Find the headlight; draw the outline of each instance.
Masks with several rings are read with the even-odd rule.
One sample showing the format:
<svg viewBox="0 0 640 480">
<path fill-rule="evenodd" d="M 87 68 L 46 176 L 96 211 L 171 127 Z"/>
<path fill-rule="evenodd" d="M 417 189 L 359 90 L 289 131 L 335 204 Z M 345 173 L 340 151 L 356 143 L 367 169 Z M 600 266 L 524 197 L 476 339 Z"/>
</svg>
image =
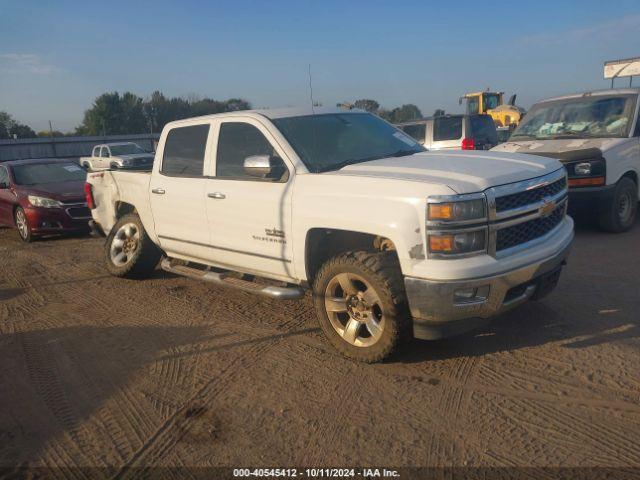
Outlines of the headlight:
<svg viewBox="0 0 640 480">
<path fill-rule="evenodd" d="M 575 162 L 571 162 L 564 164 L 568 174 L 568 183 L 570 187 L 595 186 L 604 185 L 606 178 L 606 164 L 604 158 L 594 158 Z"/>
<path fill-rule="evenodd" d="M 52 208 L 61 207 L 62 203 L 56 200 L 44 197 L 29 195 L 28 199 L 31 204 L 36 207 Z"/>
<path fill-rule="evenodd" d="M 435 256 L 462 255 L 480 253 L 486 252 L 486 246 L 487 228 L 463 232 L 444 232 L 428 233 L 428 247 L 429 253 Z"/>
<path fill-rule="evenodd" d="M 431 222 L 467 222 L 484 220 L 486 216 L 485 202 L 484 197 L 480 198 L 475 198 L 467 200 L 443 201 L 439 198 L 433 198 L 429 199 L 427 215 L 427 220 Z"/>
<path fill-rule="evenodd" d="M 591 164 L 587 162 L 583 162 L 575 165 L 574 170 L 576 175 L 587 176 L 591 174 Z"/>
</svg>

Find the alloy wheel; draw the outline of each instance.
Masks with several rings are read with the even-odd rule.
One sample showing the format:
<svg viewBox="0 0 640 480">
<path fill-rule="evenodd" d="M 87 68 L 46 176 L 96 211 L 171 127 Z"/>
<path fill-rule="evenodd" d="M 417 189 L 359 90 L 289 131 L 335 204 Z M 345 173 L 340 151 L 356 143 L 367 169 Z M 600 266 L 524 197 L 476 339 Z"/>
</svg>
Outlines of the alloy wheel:
<svg viewBox="0 0 640 480">
<path fill-rule="evenodd" d="M 110 250 L 110 257 L 113 264 L 120 267 L 126 264 L 131 260 L 138 249 L 140 236 L 138 228 L 134 223 L 126 223 L 119 228 L 112 239 Z"/>
<path fill-rule="evenodd" d="M 324 304 L 327 315 L 334 330 L 349 344 L 360 347 L 368 347 L 376 343 L 380 338 L 384 330 L 385 322 L 381 299 L 371 284 L 359 275 L 352 273 L 340 273 L 333 277 L 326 287 Z"/>
</svg>

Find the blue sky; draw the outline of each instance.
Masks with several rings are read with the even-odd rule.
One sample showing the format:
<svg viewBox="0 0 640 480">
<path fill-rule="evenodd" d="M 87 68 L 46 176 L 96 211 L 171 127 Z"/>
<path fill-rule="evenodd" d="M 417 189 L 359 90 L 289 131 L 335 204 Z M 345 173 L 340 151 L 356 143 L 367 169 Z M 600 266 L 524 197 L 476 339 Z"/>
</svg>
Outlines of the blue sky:
<svg viewBox="0 0 640 480">
<path fill-rule="evenodd" d="M 603 60 L 640 56 L 640 4 L 639 0 L 506 2 L 454 1 L 258 1 L 135 1 L 121 2 L 0 0 L 0 108 L 37 130 L 48 128 L 48 119 L 61 131 L 74 129 L 95 97 L 106 91 L 132 91 L 144 97 L 158 88 L 167 95 L 196 95 L 216 98 L 243 97 L 259 108 L 308 104 L 309 98 L 307 67 L 311 62 L 315 97 L 326 105 L 372 97 L 386 107 L 415 102 L 427 115 L 440 107 L 452 112 L 460 110 L 457 100 L 462 93 L 490 87 L 518 94 L 518 103 L 525 107 L 546 96 L 609 86 L 603 78 Z"/>
</svg>

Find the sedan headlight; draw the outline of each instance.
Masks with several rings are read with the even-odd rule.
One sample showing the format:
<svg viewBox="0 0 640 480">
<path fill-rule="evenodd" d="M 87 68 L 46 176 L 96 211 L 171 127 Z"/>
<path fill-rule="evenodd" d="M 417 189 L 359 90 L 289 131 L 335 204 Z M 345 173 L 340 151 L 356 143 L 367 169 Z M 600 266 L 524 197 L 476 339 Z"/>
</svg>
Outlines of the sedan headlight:
<svg viewBox="0 0 640 480">
<path fill-rule="evenodd" d="M 29 195 L 28 199 L 31 204 L 36 207 L 50 208 L 54 208 L 61 207 L 62 203 L 59 201 L 44 197 Z"/>
<path fill-rule="evenodd" d="M 428 233 L 428 250 L 430 255 L 436 257 L 440 256 L 443 257 L 450 256 L 467 255 L 486 252 L 487 246 L 487 229 L 483 228 L 470 231 L 450 232 L 440 232 Z"/>
<path fill-rule="evenodd" d="M 446 223 L 480 221 L 486 219 L 485 198 L 474 198 L 474 199 L 444 202 L 430 200 L 428 204 L 427 219 L 430 222 L 448 222 Z"/>
</svg>

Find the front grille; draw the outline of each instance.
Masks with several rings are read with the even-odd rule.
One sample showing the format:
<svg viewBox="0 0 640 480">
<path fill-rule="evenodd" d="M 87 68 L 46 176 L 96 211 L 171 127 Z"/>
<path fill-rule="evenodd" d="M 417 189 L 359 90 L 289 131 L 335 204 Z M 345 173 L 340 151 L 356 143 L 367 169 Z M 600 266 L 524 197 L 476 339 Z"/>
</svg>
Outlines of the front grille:
<svg viewBox="0 0 640 480">
<path fill-rule="evenodd" d="M 546 198 L 557 194 L 566 188 L 566 178 L 563 177 L 552 183 L 534 189 L 516 193 L 496 198 L 496 212 L 500 213 L 501 212 L 518 208 L 527 205 L 536 203 Z"/>
<path fill-rule="evenodd" d="M 562 220 L 564 216 L 564 205 L 557 207 L 554 212 L 545 217 L 541 217 L 506 228 L 497 231 L 496 246 L 496 251 L 504 250 L 530 241 L 540 237 L 546 234 L 555 228 Z"/>
<path fill-rule="evenodd" d="M 91 212 L 89 208 L 87 207 L 71 207 L 66 210 L 68 215 L 73 219 L 81 219 L 91 217 Z"/>
</svg>

